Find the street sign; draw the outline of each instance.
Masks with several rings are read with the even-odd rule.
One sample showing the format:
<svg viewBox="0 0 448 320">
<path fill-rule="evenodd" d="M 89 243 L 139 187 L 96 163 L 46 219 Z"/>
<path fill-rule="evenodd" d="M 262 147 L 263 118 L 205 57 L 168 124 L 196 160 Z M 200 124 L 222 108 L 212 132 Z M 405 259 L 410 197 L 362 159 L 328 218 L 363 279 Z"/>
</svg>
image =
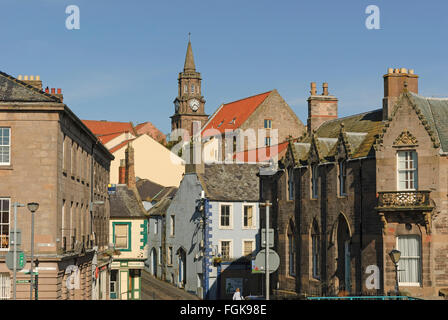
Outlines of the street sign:
<svg viewBox="0 0 448 320">
<path fill-rule="evenodd" d="M 274 247 L 274 229 L 270 228 L 269 227 L 268 234 L 269 246 L 270 248 Z M 261 231 L 261 247 L 264 248 L 266 247 L 266 233 L 265 228 L 262 228 Z"/>
<path fill-rule="evenodd" d="M 23 251 L 17 250 L 16 255 L 17 253 L 16 260 L 16 271 L 19 271 L 23 269 L 26 263 L 25 255 Z M 15 251 L 11 250 L 6 254 L 6 264 L 8 268 L 9 269 L 13 271 L 14 267 L 14 252 Z"/>
<path fill-rule="evenodd" d="M 16 283 L 19 284 L 29 283 L 32 281 L 29 279 L 25 280 L 17 280 Z"/>
<path fill-rule="evenodd" d="M 257 255 L 252 265 L 252 273 L 265 273 L 265 266 L 266 260 L 265 262 L 266 251 L 267 250 L 263 249 Z M 278 269 L 280 262 L 280 258 L 279 256 L 274 250 L 270 249 L 269 252 L 268 260 L 269 264 L 269 273 L 273 273 L 274 272 Z"/>
</svg>

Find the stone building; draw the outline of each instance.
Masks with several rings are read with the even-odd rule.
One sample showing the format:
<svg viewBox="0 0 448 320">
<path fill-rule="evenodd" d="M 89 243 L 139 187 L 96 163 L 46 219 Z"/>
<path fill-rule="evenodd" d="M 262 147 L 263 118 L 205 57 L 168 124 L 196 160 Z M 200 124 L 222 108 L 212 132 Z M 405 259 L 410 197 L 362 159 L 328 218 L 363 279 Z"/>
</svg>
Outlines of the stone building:
<svg viewBox="0 0 448 320">
<path fill-rule="evenodd" d="M 10 231 L 13 227 L 14 215 L 13 203 L 17 202 L 25 205 L 30 202 L 39 202 L 39 210 L 35 213 L 34 240 L 34 255 L 39 263 L 39 272 L 38 292 L 39 299 L 106 299 L 108 295 L 108 267 L 111 259 L 107 254 L 108 238 L 109 202 L 107 192 L 110 162 L 114 158 L 92 133 L 62 101 L 62 92 L 48 94 L 49 90 L 42 91 L 41 77 L 25 76 L 22 81 L 4 73 L 0 73 L 0 202 L 1 224 L 0 269 L 2 290 L 7 286 L 11 289 L 3 292 L 9 296 L 0 298 L 12 298 L 12 271 L 8 270 L 5 264 L 5 255 L 11 248 Z M 21 249 L 25 253 L 27 261 L 23 271 L 30 269 L 31 215 L 26 208 L 18 207 L 17 212 L 18 227 L 22 236 Z M 19 283 L 17 287 L 17 299 L 30 299 L 30 285 Z M 17 279 L 28 279 L 29 275 L 18 271 Z M 72 280 L 73 285 L 68 284 Z"/>
<path fill-rule="evenodd" d="M 188 132 L 189 136 L 193 136 L 193 126 L 194 122 L 199 122 L 199 128 L 201 128 L 207 120 L 208 116 L 205 112 L 205 100 L 202 94 L 202 80 L 201 75 L 196 69 L 191 42 L 189 41 L 185 60 L 183 72 L 179 73 L 178 82 L 178 94 L 174 101 L 175 112 L 171 118 L 171 124 L 172 132 L 178 129 L 182 129 Z M 171 137 L 171 140 L 176 140 L 176 138 Z"/>
<path fill-rule="evenodd" d="M 448 286 L 447 243 L 448 238 L 446 176 L 446 127 L 448 123 L 448 99 L 429 98 L 418 96 L 418 78 L 414 71 L 404 69 L 389 69 L 384 78 L 385 95 L 383 101 L 383 108 L 342 118 L 337 118 L 337 98 L 327 99 L 328 86 L 324 85 L 323 96 L 315 95 L 315 84 L 312 83 L 307 134 L 290 142 L 285 158 L 279 164 L 279 169 L 266 173 L 260 172 L 263 199 L 269 199 L 273 204 L 272 224 L 276 230 L 276 248 L 281 258 L 281 264 L 273 282 L 278 285 L 276 293 L 280 295 L 296 294 L 305 295 L 372 295 L 395 294 L 395 268 L 389 256 L 391 249 L 398 249 L 401 253 L 398 269 L 399 291 L 415 297 L 435 298 Z M 315 114 L 326 116 L 331 115 L 332 119 L 325 121 L 312 121 Z M 378 272 L 378 281 L 373 280 L 372 272 Z M 322 107 L 322 100 L 334 100 L 329 103 Z"/>
<path fill-rule="evenodd" d="M 270 149 L 276 148 L 283 143 L 290 137 L 302 136 L 306 128 L 279 93 L 275 90 L 221 105 L 202 128 L 203 158 L 206 163 L 213 162 L 233 161 L 234 155 L 249 150 L 256 150 L 247 155 L 245 159 L 236 159 L 242 162 L 257 162 L 258 158 L 265 158 L 265 149 L 271 147 Z"/>
</svg>

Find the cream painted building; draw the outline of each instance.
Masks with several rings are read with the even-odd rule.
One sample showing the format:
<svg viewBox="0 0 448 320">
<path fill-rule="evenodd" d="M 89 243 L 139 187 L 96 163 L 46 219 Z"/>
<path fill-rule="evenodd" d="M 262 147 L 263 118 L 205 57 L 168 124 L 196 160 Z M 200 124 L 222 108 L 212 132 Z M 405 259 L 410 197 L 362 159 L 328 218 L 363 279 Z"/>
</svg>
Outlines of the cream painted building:
<svg viewBox="0 0 448 320">
<path fill-rule="evenodd" d="M 144 262 L 147 258 L 147 235 L 148 221 L 140 200 L 134 188 L 129 188 L 125 185 L 117 185 L 116 190 L 110 194 L 111 210 L 110 225 L 109 227 L 110 233 L 109 237 L 114 245 L 115 250 L 111 269 L 110 288 L 110 299 L 125 300 L 141 300 L 141 273 L 144 268 Z"/>
<path fill-rule="evenodd" d="M 131 142 L 134 149 L 135 159 L 135 175 L 142 179 L 146 179 L 164 186 L 179 186 L 181 180 L 185 170 L 184 160 L 173 153 L 163 145 L 153 139 L 148 134 L 144 134 L 132 140 L 125 141 L 113 148 L 108 150 L 116 157 L 111 163 L 110 174 L 110 183 L 115 184 L 119 183 L 119 174 L 120 160 L 125 159 L 125 152 L 127 145 Z"/>
</svg>

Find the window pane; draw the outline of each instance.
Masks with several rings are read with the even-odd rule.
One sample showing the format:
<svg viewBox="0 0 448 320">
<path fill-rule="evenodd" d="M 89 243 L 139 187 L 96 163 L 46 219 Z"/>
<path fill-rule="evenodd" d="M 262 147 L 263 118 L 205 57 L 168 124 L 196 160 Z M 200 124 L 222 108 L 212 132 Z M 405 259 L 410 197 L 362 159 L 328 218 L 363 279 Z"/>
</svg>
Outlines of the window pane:
<svg viewBox="0 0 448 320">
<path fill-rule="evenodd" d="M 421 262 L 420 254 L 421 250 L 420 245 L 420 238 L 417 236 L 399 236 L 398 239 L 398 248 L 401 252 L 401 256 L 399 262 L 399 282 L 404 283 L 420 283 L 421 274 L 420 267 L 420 260 Z"/>
<path fill-rule="evenodd" d="M 230 206 L 226 205 L 225 206 L 221 206 L 221 226 L 230 226 Z"/>
<path fill-rule="evenodd" d="M 128 226 L 126 225 L 115 225 L 115 242 L 116 248 L 127 248 L 128 246 L 128 242 L 127 244 L 128 238 Z"/>
<path fill-rule="evenodd" d="M 244 251 L 243 255 L 246 256 L 251 254 L 253 250 L 253 242 L 251 241 L 244 241 Z"/>
<path fill-rule="evenodd" d="M 221 244 L 221 254 L 223 259 L 229 259 L 230 257 L 230 241 L 222 241 Z"/>
</svg>

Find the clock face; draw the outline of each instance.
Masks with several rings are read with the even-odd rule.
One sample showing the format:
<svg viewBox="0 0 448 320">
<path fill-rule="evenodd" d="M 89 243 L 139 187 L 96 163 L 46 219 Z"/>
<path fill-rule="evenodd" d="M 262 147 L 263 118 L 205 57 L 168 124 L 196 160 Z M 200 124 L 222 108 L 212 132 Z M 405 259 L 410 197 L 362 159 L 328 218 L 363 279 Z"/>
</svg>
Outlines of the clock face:
<svg viewBox="0 0 448 320">
<path fill-rule="evenodd" d="M 192 99 L 191 101 L 190 99 L 189 105 L 190 107 L 194 112 L 197 111 L 200 105 L 199 101 L 196 99 Z"/>
</svg>

